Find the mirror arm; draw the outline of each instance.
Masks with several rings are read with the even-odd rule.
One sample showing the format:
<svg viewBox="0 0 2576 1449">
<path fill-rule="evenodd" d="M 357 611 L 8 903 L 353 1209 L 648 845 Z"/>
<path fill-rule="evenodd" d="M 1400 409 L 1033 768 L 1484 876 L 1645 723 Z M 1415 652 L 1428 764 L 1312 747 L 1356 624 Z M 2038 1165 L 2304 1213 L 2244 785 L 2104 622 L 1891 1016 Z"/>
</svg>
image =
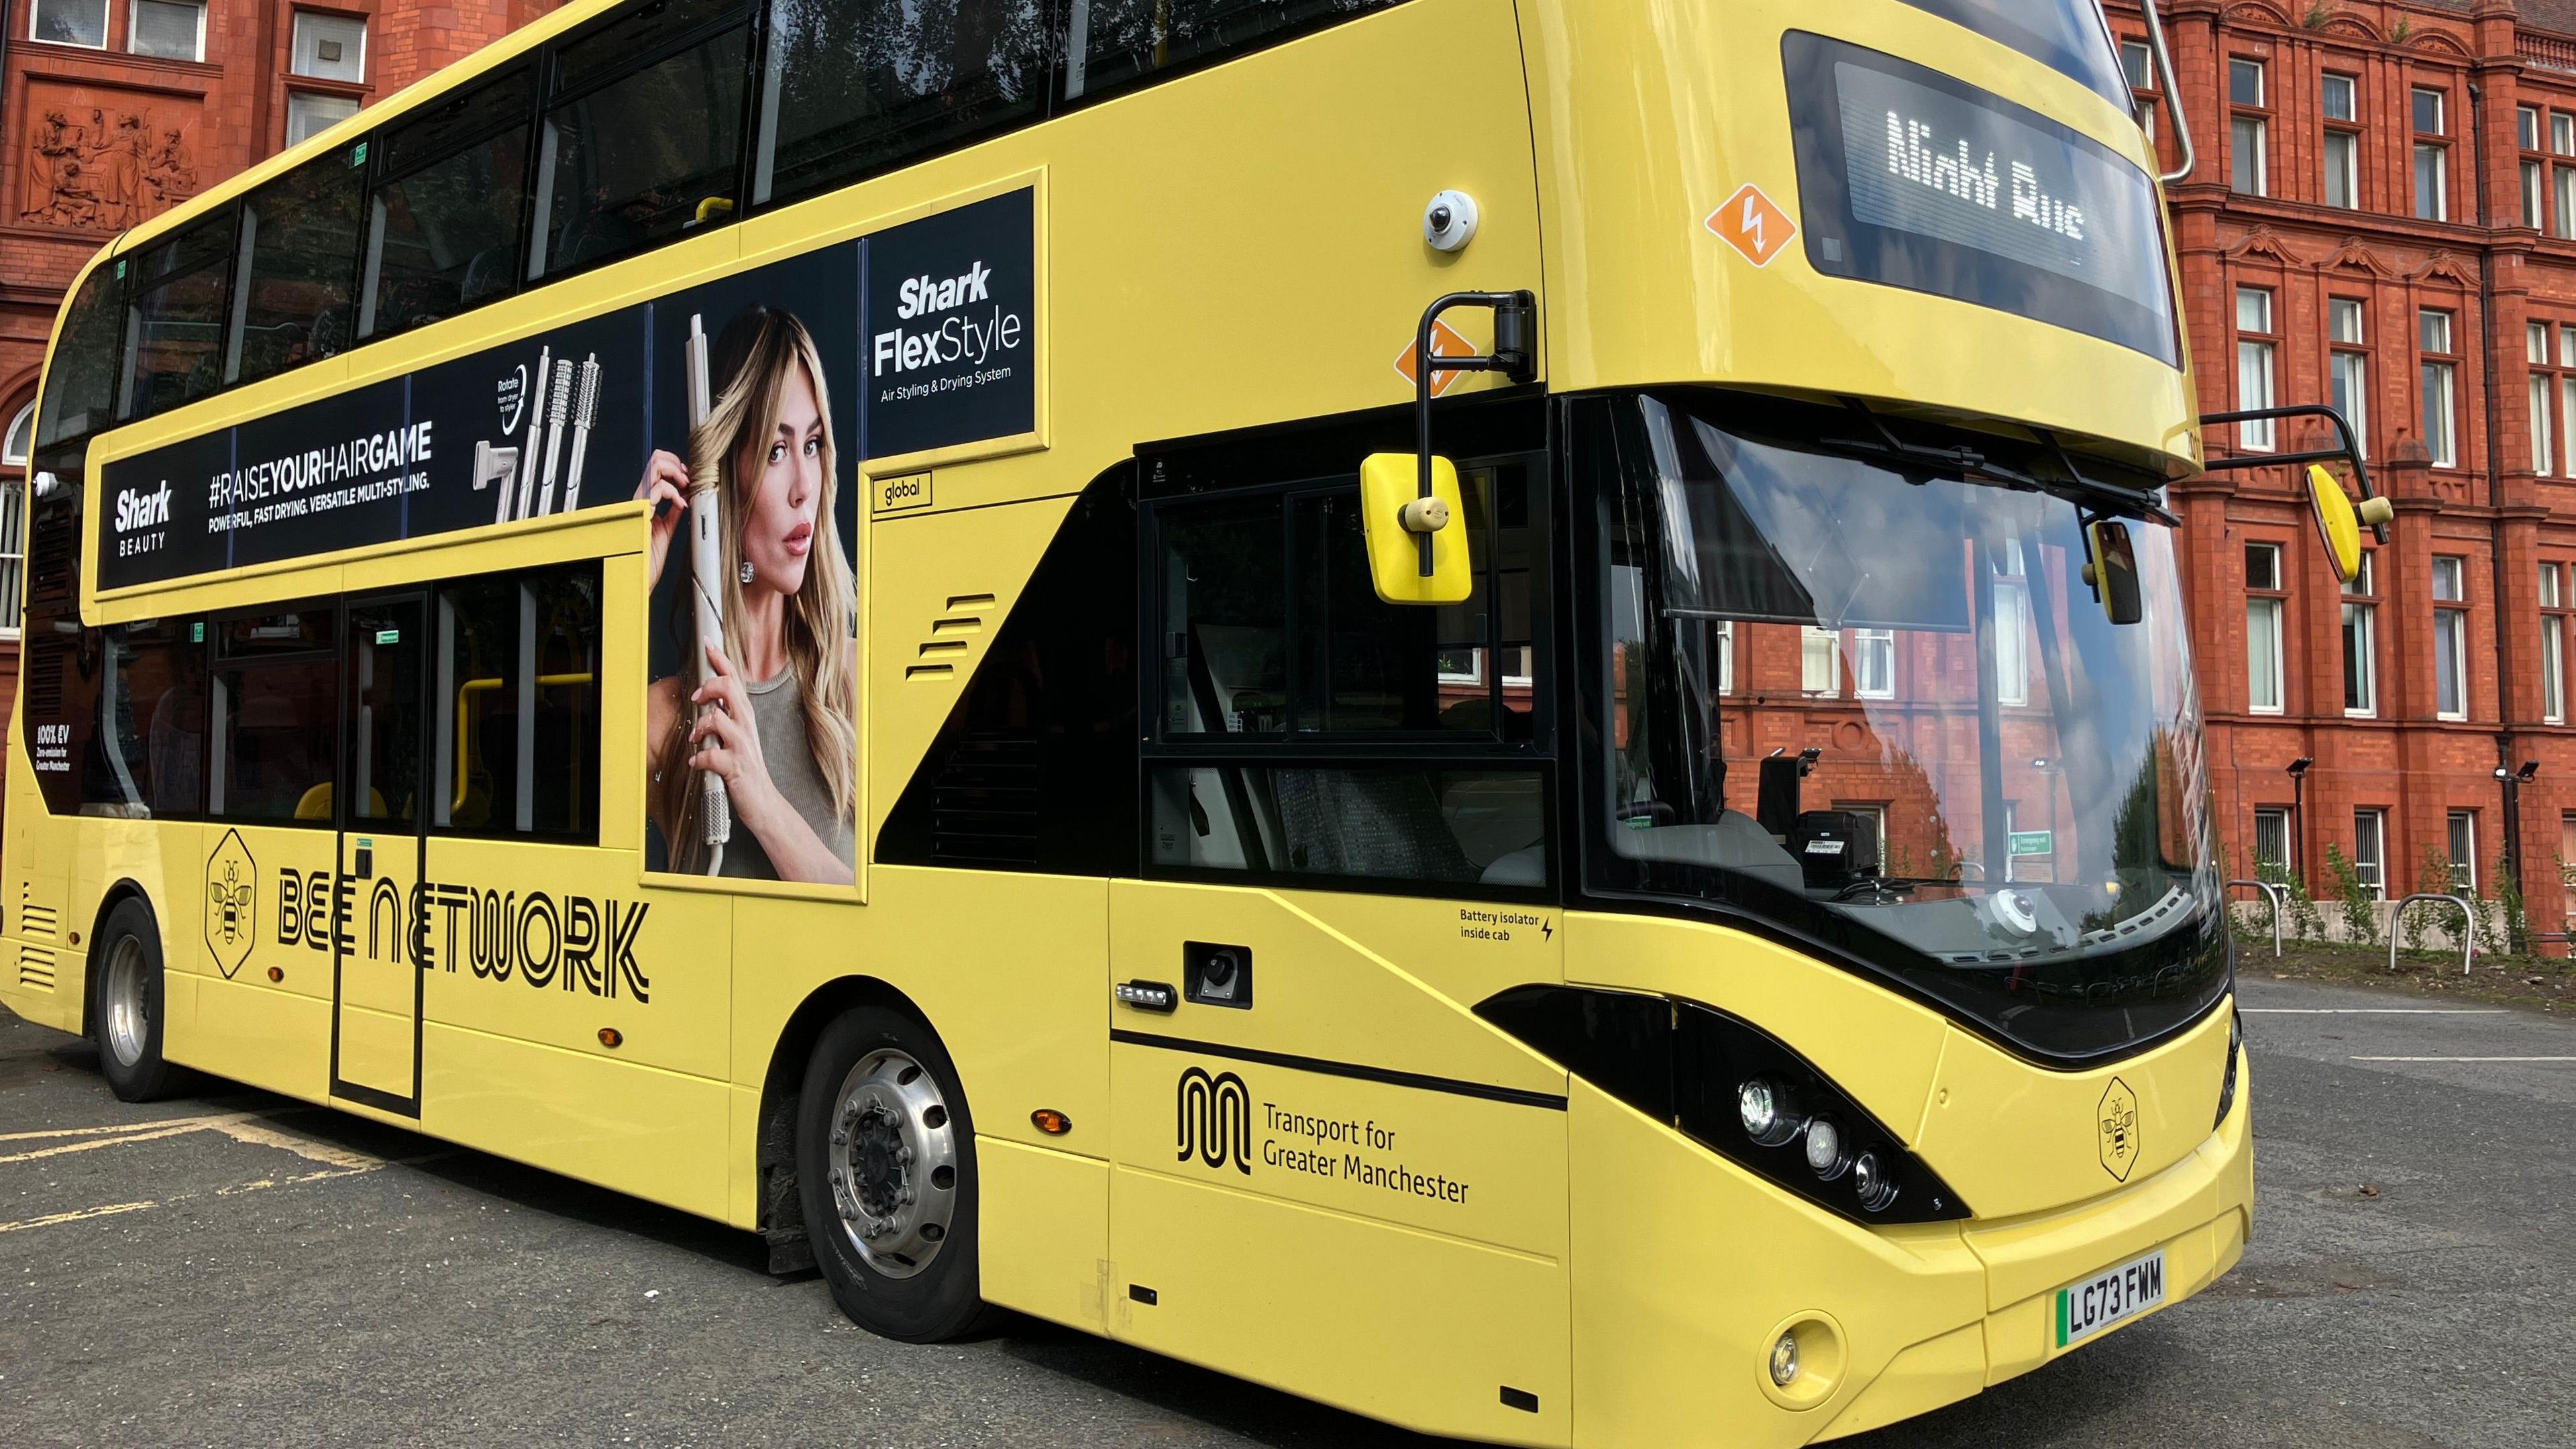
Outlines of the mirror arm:
<svg viewBox="0 0 2576 1449">
<path fill-rule="evenodd" d="M 2338 460 L 2351 466 L 2362 500 L 2377 498 L 2359 442 L 2348 420 L 2336 408 L 2318 403 L 2205 414 L 2199 419 L 2202 429 L 2240 423 L 2308 417 L 2324 417 L 2335 430 L 2340 446 L 2289 453 L 2241 453 L 2202 462 L 2204 473 Z M 2373 524 L 2376 541 L 2385 545 L 2389 540 L 2386 524 Z"/>
<path fill-rule="evenodd" d="M 1434 498 L 1431 408 L 1435 354 L 1433 348 L 1435 327 L 1443 314 L 1457 307 L 1484 306 L 1494 313 L 1494 353 L 1483 355 L 1435 358 L 1440 372 L 1501 372 L 1517 383 L 1528 383 L 1536 377 L 1533 339 L 1535 296 L 1529 289 L 1507 292 L 1456 292 L 1439 297 L 1426 309 L 1418 323 L 1415 352 L 1416 417 L 1419 499 Z M 1418 534 L 1420 575 L 1427 579 L 1435 574 L 1433 533 Z"/>
</svg>

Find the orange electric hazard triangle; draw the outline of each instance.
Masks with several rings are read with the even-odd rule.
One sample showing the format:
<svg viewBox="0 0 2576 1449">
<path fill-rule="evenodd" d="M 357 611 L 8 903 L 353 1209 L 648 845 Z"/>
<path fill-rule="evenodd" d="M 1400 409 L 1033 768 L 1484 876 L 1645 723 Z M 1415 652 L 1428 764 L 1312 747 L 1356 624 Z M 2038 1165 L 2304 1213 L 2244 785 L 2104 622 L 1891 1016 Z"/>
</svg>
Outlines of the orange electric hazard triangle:
<svg viewBox="0 0 2576 1449">
<path fill-rule="evenodd" d="M 1473 344 L 1444 321 L 1435 321 L 1433 329 L 1433 356 L 1474 356 L 1476 351 Z M 1403 378 L 1409 388 L 1417 384 L 1415 344 L 1409 342 L 1394 361 L 1394 368 Z M 1442 396 L 1468 374 L 1461 371 L 1434 368 L 1431 389 L 1433 397 Z"/>
<path fill-rule="evenodd" d="M 1757 267 L 1764 267 L 1785 248 L 1798 231 L 1795 221 L 1757 186 L 1749 183 L 1704 220 L 1707 228 L 1739 251 Z"/>
</svg>

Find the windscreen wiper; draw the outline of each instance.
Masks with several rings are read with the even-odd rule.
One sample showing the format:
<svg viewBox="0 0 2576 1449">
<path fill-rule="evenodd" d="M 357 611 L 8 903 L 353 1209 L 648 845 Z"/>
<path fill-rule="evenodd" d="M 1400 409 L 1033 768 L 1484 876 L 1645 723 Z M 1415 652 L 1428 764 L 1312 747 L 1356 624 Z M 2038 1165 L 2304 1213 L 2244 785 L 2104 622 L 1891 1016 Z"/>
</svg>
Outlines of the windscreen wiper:
<svg viewBox="0 0 2576 1449">
<path fill-rule="evenodd" d="M 2153 519 L 2171 528 L 2182 523 L 2153 493 L 2085 476 L 2053 434 L 2043 430 L 2039 435 L 2055 455 L 2067 477 L 2045 478 L 1998 462 L 1981 451 L 1965 446 L 1933 447 L 1901 440 L 1861 399 L 1845 397 L 1843 404 L 1869 426 L 1874 436 L 1862 440 L 1820 439 L 1820 445 L 1859 456 L 1893 458 L 1903 467 L 1925 468 L 1988 480 L 2017 490 L 2046 493 L 2077 503 L 2091 503 L 2100 509 Z"/>
</svg>

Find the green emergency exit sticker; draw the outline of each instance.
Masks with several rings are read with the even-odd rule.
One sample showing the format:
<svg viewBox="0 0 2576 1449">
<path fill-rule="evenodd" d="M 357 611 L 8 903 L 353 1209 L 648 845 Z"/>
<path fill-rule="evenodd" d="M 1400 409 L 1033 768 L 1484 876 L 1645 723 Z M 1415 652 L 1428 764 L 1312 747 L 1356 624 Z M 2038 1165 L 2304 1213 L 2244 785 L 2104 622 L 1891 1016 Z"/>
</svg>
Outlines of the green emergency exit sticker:
<svg viewBox="0 0 2576 1449">
<path fill-rule="evenodd" d="M 368 154 L 368 142 L 362 141 L 355 145 L 351 151 L 349 164 L 352 168 L 365 165 Z"/>
<path fill-rule="evenodd" d="M 2016 857 L 2049 855 L 2053 853 L 2053 832 L 2045 831 L 2014 832 L 2009 835 L 2009 854 Z"/>
<path fill-rule="evenodd" d="M 191 643 L 200 643 L 204 642 L 204 624 L 200 621 L 191 624 Z"/>
<path fill-rule="evenodd" d="M 399 643 L 400 634 L 398 629 L 383 629 L 375 633 L 375 643 L 379 645 L 393 645 Z"/>
</svg>

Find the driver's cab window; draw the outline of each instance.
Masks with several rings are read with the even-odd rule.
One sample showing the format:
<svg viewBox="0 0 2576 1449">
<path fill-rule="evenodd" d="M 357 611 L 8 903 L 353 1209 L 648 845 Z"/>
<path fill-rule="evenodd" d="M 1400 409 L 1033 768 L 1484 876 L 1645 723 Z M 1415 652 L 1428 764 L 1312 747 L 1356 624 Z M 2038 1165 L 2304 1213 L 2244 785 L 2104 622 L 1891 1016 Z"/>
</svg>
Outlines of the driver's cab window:
<svg viewBox="0 0 2576 1449">
<path fill-rule="evenodd" d="M 1166 500 L 1154 507 L 1155 630 L 1160 653 L 1157 753 L 1220 756 L 1154 767 L 1151 855 L 1157 866 L 1532 890 L 1548 883 L 1544 775 L 1525 761 L 1542 742 L 1543 652 L 1535 623 L 1545 539 L 1533 524 L 1533 473 L 1525 461 L 1460 461 L 1462 516 L 1474 578 L 1470 598 L 1452 606 L 1397 606 L 1380 600 L 1372 583 L 1356 479 L 1349 475 Z"/>
</svg>

